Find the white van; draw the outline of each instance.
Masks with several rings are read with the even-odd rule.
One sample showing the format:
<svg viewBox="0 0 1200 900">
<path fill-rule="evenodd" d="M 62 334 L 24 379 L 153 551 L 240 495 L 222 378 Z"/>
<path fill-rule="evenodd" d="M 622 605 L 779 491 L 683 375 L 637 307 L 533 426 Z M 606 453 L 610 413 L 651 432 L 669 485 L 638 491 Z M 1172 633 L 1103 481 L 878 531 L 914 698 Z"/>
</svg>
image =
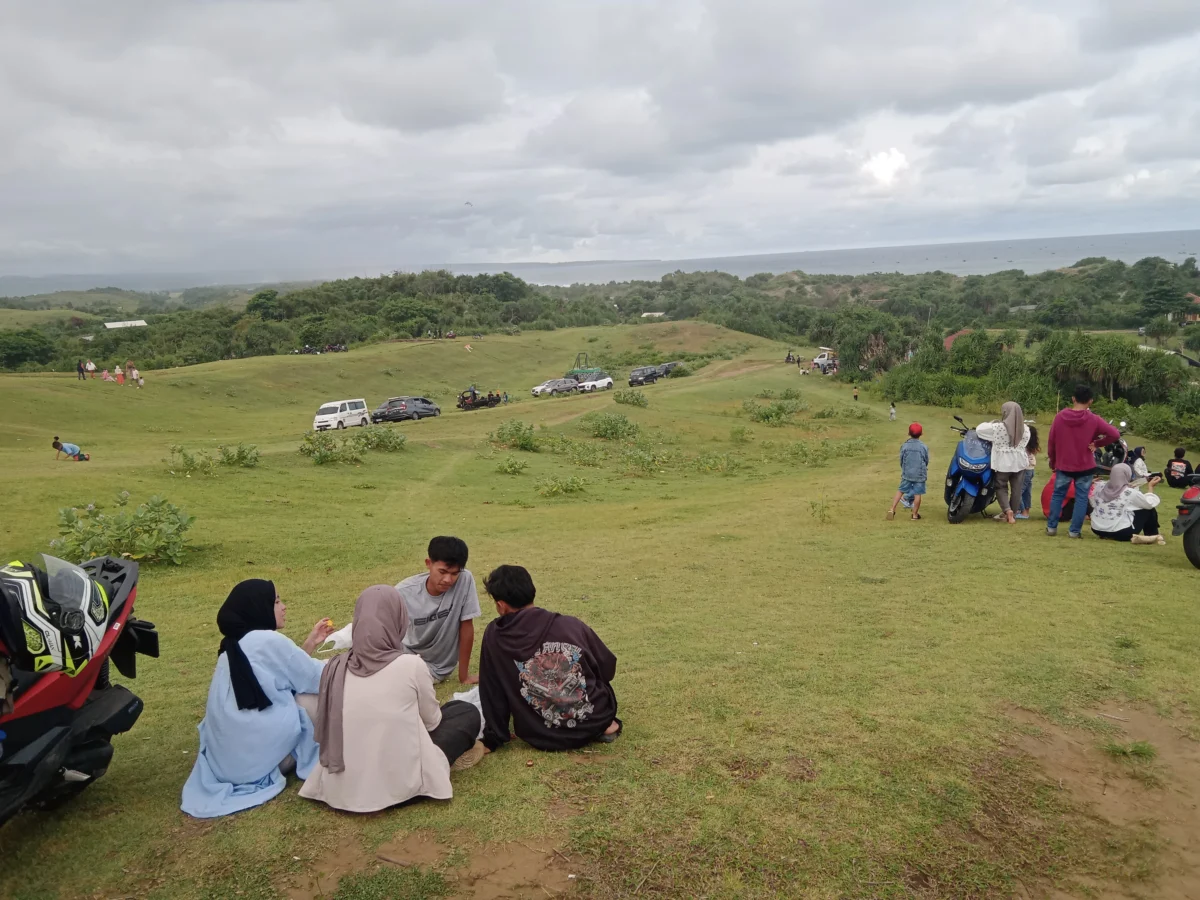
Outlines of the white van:
<svg viewBox="0 0 1200 900">
<path fill-rule="evenodd" d="M 367 426 L 370 421 L 370 416 L 365 399 L 355 399 L 329 402 L 322 405 L 318 410 L 313 421 L 313 429 L 319 431 L 336 428 L 343 429 L 348 426 Z"/>
</svg>

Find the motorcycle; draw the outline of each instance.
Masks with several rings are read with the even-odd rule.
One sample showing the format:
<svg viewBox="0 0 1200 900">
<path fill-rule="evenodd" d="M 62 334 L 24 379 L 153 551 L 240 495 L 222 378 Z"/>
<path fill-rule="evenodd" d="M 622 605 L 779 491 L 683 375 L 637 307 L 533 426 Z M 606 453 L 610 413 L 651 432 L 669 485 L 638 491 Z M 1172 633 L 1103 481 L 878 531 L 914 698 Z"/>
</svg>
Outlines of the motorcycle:
<svg viewBox="0 0 1200 900">
<path fill-rule="evenodd" d="M 994 474 L 991 468 L 991 443 L 980 439 L 975 430 L 968 427 L 962 418 L 956 415 L 954 419 L 960 423 L 959 427 L 951 426 L 961 437 L 947 472 L 945 484 L 944 497 L 948 508 L 947 517 L 951 524 L 961 524 L 973 511 L 982 514 L 995 498 Z"/>
<path fill-rule="evenodd" d="M 1193 527 L 1200 521 L 1200 474 L 1184 476 L 1186 487 L 1176 507 L 1179 515 L 1172 520 L 1172 535 L 1184 537 L 1182 542 L 1185 554 L 1194 567 L 1200 568 L 1200 528 Z"/>
<path fill-rule="evenodd" d="M 110 663 L 126 678 L 136 678 L 136 656 L 159 657 L 159 640 L 154 624 L 134 617 L 139 566 L 130 560 L 104 556 L 78 566 L 43 554 L 44 569 L 16 562 L 0 568 L 0 826 L 24 808 L 49 810 L 62 805 L 106 773 L 113 755 L 112 737 L 130 730 L 142 712 L 144 702 L 124 686 L 110 683 Z"/>
<path fill-rule="evenodd" d="M 1128 459 L 1129 449 L 1123 437 L 1128 424 L 1122 420 L 1118 425 L 1119 437 L 1117 441 L 1094 450 L 1095 467 L 1092 474 L 1107 476 L 1113 467 Z M 1042 489 L 1041 502 L 1044 515 L 1049 518 L 1055 482 L 1055 477 L 1050 477 Z M 1068 487 L 1061 514 L 1059 519 L 1069 521 L 1072 517 L 1075 498 L 1075 485 L 1072 481 Z M 1089 499 L 1104 482 L 1093 480 L 1089 495 Z"/>
</svg>

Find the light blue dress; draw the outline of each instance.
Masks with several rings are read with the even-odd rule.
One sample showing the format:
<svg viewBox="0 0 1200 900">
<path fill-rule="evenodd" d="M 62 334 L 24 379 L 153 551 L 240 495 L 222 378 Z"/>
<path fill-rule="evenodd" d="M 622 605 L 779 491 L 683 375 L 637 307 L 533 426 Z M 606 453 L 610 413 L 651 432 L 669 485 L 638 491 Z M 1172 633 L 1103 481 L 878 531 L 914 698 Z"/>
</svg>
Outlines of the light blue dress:
<svg viewBox="0 0 1200 900">
<path fill-rule="evenodd" d="M 256 630 L 247 634 L 238 642 L 250 663 L 262 689 L 273 705 L 263 711 L 239 709 L 234 695 L 226 654 L 220 654 L 209 692 L 204 719 L 199 723 L 200 747 L 193 770 L 183 788 L 181 809 L 196 818 L 213 818 L 248 809 L 270 800 L 284 789 L 286 781 L 278 766 L 290 754 L 296 761 L 297 776 L 305 779 L 319 759 L 319 748 L 314 739 L 314 727 L 306 711 L 295 700 L 296 693 L 317 693 L 324 662 L 310 657 L 287 637 L 272 630 Z"/>
</svg>

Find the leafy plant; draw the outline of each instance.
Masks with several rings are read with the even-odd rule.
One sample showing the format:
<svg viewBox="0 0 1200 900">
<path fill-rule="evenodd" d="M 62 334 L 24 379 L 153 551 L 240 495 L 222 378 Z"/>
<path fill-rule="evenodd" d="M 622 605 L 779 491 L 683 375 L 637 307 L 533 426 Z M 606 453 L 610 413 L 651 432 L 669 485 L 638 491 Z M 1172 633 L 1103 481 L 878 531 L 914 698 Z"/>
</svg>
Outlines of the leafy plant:
<svg viewBox="0 0 1200 900">
<path fill-rule="evenodd" d="M 830 406 L 821 409 L 813 413 L 813 419 L 837 419 L 867 421 L 876 418 L 874 413 L 868 408 L 861 406 Z"/>
<path fill-rule="evenodd" d="M 528 461 L 509 455 L 501 460 L 496 469 L 500 474 L 515 475 L 520 475 L 528 466 Z"/>
<path fill-rule="evenodd" d="M 753 434 L 750 429 L 745 426 L 735 426 L 730 429 L 730 441 L 737 444 L 743 444 L 748 443 L 753 439 Z"/>
<path fill-rule="evenodd" d="M 649 475 L 661 472 L 675 459 L 672 454 L 668 452 L 655 450 L 649 446 L 639 445 L 621 447 L 619 459 L 622 469 L 626 474 L 635 475 Z"/>
<path fill-rule="evenodd" d="M 639 433 L 639 426 L 622 414 L 606 412 L 604 413 L 593 413 L 583 417 L 581 423 L 588 433 L 595 437 L 610 440 L 635 440 Z"/>
<path fill-rule="evenodd" d="M 740 458 L 730 453 L 714 453 L 703 454 L 692 461 L 693 468 L 702 473 L 712 473 L 731 474 L 740 470 L 744 464 Z"/>
<path fill-rule="evenodd" d="M 648 407 L 649 401 L 644 392 L 631 389 L 623 389 L 615 392 L 614 397 L 614 401 L 619 404 L 628 405 L 644 408 Z"/>
<path fill-rule="evenodd" d="M 577 493 L 584 491 L 586 482 L 576 476 L 564 478 L 557 476 L 551 476 L 538 481 L 535 486 L 539 494 L 546 497 L 560 496 Z"/>
<path fill-rule="evenodd" d="M 831 522 L 830 509 L 830 505 L 827 500 L 823 499 L 809 500 L 810 513 L 820 524 L 828 524 Z"/>
<path fill-rule="evenodd" d="M 798 400 L 777 400 L 761 407 L 752 400 L 746 400 L 743 404 L 743 409 L 753 421 L 773 427 L 780 427 L 790 424 L 795 414 L 807 409 L 807 404 Z"/>
<path fill-rule="evenodd" d="M 170 475 L 181 475 L 185 477 L 190 477 L 194 474 L 202 476 L 216 476 L 217 460 L 207 453 L 201 451 L 193 453 L 180 445 L 172 445 L 169 449 L 169 457 L 162 459 L 167 464 Z"/>
<path fill-rule="evenodd" d="M 397 452 L 405 450 L 407 437 L 404 433 L 384 425 L 369 425 L 356 430 L 350 440 L 359 451 Z"/>
<path fill-rule="evenodd" d="M 249 468 L 256 468 L 259 462 L 260 454 L 256 446 L 239 443 L 235 447 L 221 446 L 217 448 L 219 455 L 219 461 L 221 465 L 232 467 Z"/>
<path fill-rule="evenodd" d="M 769 400 L 775 399 L 775 392 L 771 389 L 764 389 L 755 395 L 758 399 Z"/>
<path fill-rule="evenodd" d="M 510 449 L 528 452 L 537 452 L 537 446 L 534 425 L 513 419 L 502 423 L 495 432 L 489 435 L 489 440 L 493 443 Z"/>
<path fill-rule="evenodd" d="M 61 508 L 58 513 L 59 537 L 51 542 L 53 553 L 69 561 L 79 563 L 101 556 L 119 556 L 146 562 L 165 561 L 181 566 L 188 541 L 187 533 L 195 518 L 157 494 L 131 511 L 128 507 L 130 494 L 123 490 L 115 499 L 116 511 L 107 514 L 96 502 L 81 508 Z"/>
<path fill-rule="evenodd" d="M 340 439 L 329 431 L 309 431 L 304 434 L 298 453 L 308 457 L 317 465 L 336 463 L 356 463 L 362 460 L 360 448 L 349 439 Z"/>
<path fill-rule="evenodd" d="M 693 370 L 688 364 L 682 364 L 672 369 L 669 374 L 669 378 L 679 378 L 688 377 L 693 374 Z"/>
<path fill-rule="evenodd" d="M 1143 741 L 1136 741 L 1126 745 L 1109 740 L 1103 747 L 1104 751 L 1115 758 L 1120 758 L 1143 762 L 1153 761 L 1157 754 L 1156 748 L 1150 743 Z"/>
<path fill-rule="evenodd" d="M 780 395 L 780 399 L 785 400 L 800 400 L 802 395 L 799 391 L 793 388 L 786 388 Z"/>
</svg>

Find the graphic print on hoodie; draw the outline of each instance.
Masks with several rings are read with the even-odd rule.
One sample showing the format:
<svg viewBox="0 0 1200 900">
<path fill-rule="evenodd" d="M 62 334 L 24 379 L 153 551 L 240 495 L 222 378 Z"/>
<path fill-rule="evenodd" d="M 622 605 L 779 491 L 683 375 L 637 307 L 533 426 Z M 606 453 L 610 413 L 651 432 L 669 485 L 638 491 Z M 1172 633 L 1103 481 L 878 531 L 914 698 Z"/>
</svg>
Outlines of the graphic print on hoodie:
<svg viewBox="0 0 1200 900">
<path fill-rule="evenodd" d="M 617 715 L 617 700 L 611 684 L 616 672 L 616 658 L 591 628 L 577 618 L 530 606 L 493 620 L 486 628 L 480 647 L 480 699 L 485 721 L 483 743 L 493 751 L 510 740 L 509 720 L 516 735 L 537 749 L 552 751 L 578 749 L 601 735 Z"/>
</svg>

